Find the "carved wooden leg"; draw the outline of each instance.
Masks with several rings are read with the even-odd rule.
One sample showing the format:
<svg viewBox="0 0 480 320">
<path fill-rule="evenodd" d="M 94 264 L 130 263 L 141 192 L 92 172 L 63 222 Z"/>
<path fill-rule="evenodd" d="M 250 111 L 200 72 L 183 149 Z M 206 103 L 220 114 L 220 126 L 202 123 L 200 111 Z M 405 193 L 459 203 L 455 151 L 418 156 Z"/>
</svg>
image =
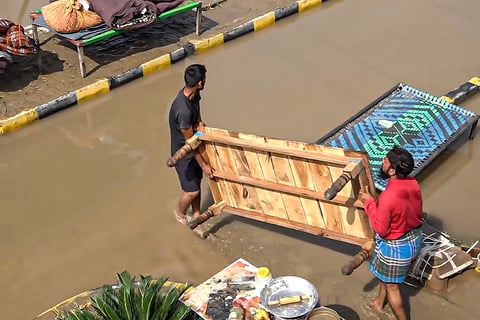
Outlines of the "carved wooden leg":
<svg viewBox="0 0 480 320">
<path fill-rule="evenodd" d="M 366 260 L 369 258 L 372 252 L 374 244 L 374 240 L 370 241 L 369 241 L 362 246 L 360 252 L 359 252 L 354 256 L 352 260 L 345 264 L 342 268 L 342 274 L 345 275 L 350 275 L 357 268 Z"/>
<path fill-rule="evenodd" d="M 209 207 L 206 211 L 201 214 L 196 219 L 189 222 L 188 225 L 191 229 L 195 229 L 198 226 L 206 221 L 210 218 L 214 216 L 219 215 L 222 211 L 226 204 L 224 201 L 222 201 Z"/>
</svg>

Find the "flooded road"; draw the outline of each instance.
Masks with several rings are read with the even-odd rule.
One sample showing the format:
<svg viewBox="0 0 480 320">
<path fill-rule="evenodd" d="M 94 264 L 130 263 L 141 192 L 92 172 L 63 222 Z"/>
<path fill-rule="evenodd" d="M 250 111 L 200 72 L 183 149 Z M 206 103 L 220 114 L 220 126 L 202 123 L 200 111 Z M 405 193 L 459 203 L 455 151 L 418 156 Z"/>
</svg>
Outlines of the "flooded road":
<svg viewBox="0 0 480 320">
<path fill-rule="evenodd" d="M 348 278 L 340 275 L 339 268 L 355 250 L 348 248 L 334 249 L 339 245 L 307 235 L 227 217 L 218 232 L 226 244 L 219 245 L 199 239 L 173 221 L 172 212 L 178 197 L 178 184 L 174 170 L 165 166 L 169 151 L 167 114 L 172 100 L 181 87 L 184 67 L 193 62 L 206 63 L 208 79 L 202 101 L 203 117 L 209 126 L 312 143 L 400 81 L 439 96 L 480 73 L 479 42 L 474 40 L 480 23 L 480 3 L 469 1 L 392 1 L 332 1 L 325 10 L 316 10 L 280 23 L 273 27 L 179 63 L 159 73 L 137 81 L 100 98 L 61 113 L 0 139 L 0 174 L 2 178 L 0 240 L 0 272 L 4 289 L 0 294 L 3 319 L 29 319 L 58 302 L 77 293 L 114 281 L 114 273 L 126 269 L 135 274 L 168 275 L 174 280 L 199 283 L 237 257 L 271 266 L 275 276 L 294 273 L 312 280 L 318 288 L 322 302 L 350 306 L 362 320 L 361 299 L 371 278 L 365 266 Z M 424 209 L 438 219 L 446 230 L 469 241 L 479 237 L 480 218 L 478 214 L 480 139 L 454 145 L 420 177 L 425 199 Z M 480 286 L 478 276 L 467 283 L 463 279 L 448 302 L 423 292 L 415 292 L 406 303 L 414 319 L 449 319 L 454 316 L 464 319 L 478 319 L 480 312 L 473 306 Z M 478 96 L 463 105 L 480 114 L 480 100 Z"/>
</svg>

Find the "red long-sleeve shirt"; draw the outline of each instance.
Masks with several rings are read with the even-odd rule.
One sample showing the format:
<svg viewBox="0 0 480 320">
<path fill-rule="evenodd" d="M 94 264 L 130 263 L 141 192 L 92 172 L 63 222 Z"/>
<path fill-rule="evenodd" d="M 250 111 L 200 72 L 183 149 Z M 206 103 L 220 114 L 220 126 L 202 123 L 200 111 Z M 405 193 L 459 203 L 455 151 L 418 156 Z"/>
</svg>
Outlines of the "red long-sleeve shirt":
<svg viewBox="0 0 480 320">
<path fill-rule="evenodd" d="M 373 228 L 383 239 L 397 239 L 409 231 L 421 225 L 422 211 L 422 198 L 419 184 L 413 177 L 408 177 L 403 179 L 399 178 L 389 180 L 385 189 L 380 195 L 377 203 L 373 197 L 366 200 L 364 204 L 365 210 L 369 217 Z"/>
</svg>

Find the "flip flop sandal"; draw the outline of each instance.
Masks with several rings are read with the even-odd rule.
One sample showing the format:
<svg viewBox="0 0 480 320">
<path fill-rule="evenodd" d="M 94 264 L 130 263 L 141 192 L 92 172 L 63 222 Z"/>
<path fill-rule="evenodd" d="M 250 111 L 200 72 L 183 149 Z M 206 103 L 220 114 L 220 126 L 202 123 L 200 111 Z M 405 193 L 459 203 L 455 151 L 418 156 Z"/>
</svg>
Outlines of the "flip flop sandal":
<svg viewBox="0 0 480 320">
<path fill-rule="evenodd" d="M 183 216 L 175 212 L 174 211 L 174 216 L 177 222 L 181 224 L 186 226 L 188 222 L 186 216 Z"/>
</svg>

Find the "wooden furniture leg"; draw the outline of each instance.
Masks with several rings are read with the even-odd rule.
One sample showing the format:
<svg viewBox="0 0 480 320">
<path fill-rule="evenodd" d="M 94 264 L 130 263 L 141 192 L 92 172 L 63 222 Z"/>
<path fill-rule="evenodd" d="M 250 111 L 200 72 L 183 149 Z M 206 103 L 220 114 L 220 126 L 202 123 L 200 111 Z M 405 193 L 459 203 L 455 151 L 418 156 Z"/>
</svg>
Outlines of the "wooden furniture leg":
<svg viewBox="0 0 480 320">
<path fill-rule="evenodd" d="M 214 216 L 219 215 L 222 211 L 226 204 L 224 201 L 222 201 L 218 203 L 211 206 L 204 212 L 194 220 L 193 220 L 187 224 L 191 229 L 195 229 L 198 226 L 206 221 L 210 218 Z"/>
<path fill-rule="evenodd" d="M 364 244 L 361 248 L 360 252 L 359 252 L 353 257 L 351 261 L 344 265 L 341 270 L 343 275 L 350 275 L 357 268 L 366 260 L 370 257 L 373 249 L 374 243 L 373 239 Z"/>
</svg>

